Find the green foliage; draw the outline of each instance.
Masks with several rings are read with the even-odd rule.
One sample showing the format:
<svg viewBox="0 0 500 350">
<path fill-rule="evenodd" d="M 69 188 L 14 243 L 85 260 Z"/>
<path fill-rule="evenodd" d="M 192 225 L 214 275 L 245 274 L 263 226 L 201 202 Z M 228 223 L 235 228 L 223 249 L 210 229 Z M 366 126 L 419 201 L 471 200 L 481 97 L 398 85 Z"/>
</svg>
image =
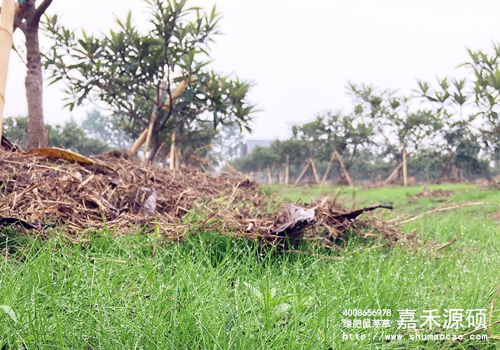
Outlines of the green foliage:
<svg viewBox="0 0 500 350">
<path fill-rule="evenodd" d="M 408 153 L 415 152 L 425 141 L 433 138 L 441 126 L 438 116 L 427 109 L 416 109 L 411 105 L 412 97 L 399 94 L 394 91 L 386 90 L 380 91 L 371 86 L 361 85 L 360 86 L 351 83 L 349 87 L 354 100 L 356 117 L 363 121 L 369 120 L 374 130 L 374 134 L 378 137 L 381 144 L 385 148 L 384 153 L 391 156 L 395 159 L 400 160 L 403 147 L 406 147 Z"/>
<path fill-rule="evenodd" d="M 121 116 L 113 114 L 109 116 L 103 116 L 99 110 L 94 109 L 86 113 L 86 117 L 82 122 L 81 128 L 86 131 L 89 136 L 107 143 L 111 147 L 121 149 L 128 148 L 131 142 L 125 130 L 126 129 L 125 122 Z"/>
<path fill-rule="evenodd" d="M 3 124 L 3 135 L 7 138 L 12 142 L 22 147 L 23 149 L 27 149 L 28 143 L 28 117 L 18 116 L 16 117 L 8 117 L 4 119 Z"/>
<path fill-rule="evenodd" d="M 58 147 L 71 150 L 86 156 L 99 154 L 110 150 L 110 147 L 104 142 L 100 140 L 88 137 L 86 133 L 74 120 L 70 120 L 61 125 L 45 125 L 49 135 L 49 146 Z M 28 121 L 27 117 L 12 117 L 5 119 L 4 132 L 5 136 L 10 140 L 25 149 L 28 144 L 27 127 Z"/>
<path fill-rule="evenodd" d="M 67 85 L 67 106 L 71 109 L 86 102 L 102 101 L 120 121 L 119 126 L 132 138 L 136 138 L 149 123 L 152 113 L 156 113 L 158 117 L 153 129 L 153 149 L 157 149 L 164 140 L 175 130 L 178 135 L 184 132 L 197 132 L 202 129 L 215 128 L 219 125 L 237 125 L 246 129 L 256 108 L 247 100 L 251 82 L 225 76 L 206 69 L 210 62 L 210 46 L 219 32 L 218 24 L 221 17 L 214 7 L 209 13 L 197 7 L 187 7 L 187 0 L 175 1 L 147 0 L 151 13 L 150 20 L 151 30 L 142 34 L 133 23 L 131 13 L 123 20 L 117 20 L 119 30 L 100 36 L 89 35 L 84 31 L 79 35 L 61 25 L 57 16 L 45 19 L 44 28 L 53 45 L 51 51 L 45 55 L 45 67 L 51 71 L 51 84 L 62 79 Z M 161 108 L 171 95 L 175 86 L 187 81 L 187 87 L 175 103 L 174 108 L 166 109 Z"/>
<path fill-rule="evenodd" d="M 494 44 L 492 53 L 484 53 L 481 51 L 473 51 L 469 50 L 470 61 L 464 64 L 471 69 L 474 74 L 474 89 L 475 103 L 479 110 L 478 115 L 482 116 L 480 129 L 482 140 L 485 145 L 491 153 L 496 161 L 500 161 L 500 120 L 499 116 L 500 92 L 500 45 Z"/>
</svg>

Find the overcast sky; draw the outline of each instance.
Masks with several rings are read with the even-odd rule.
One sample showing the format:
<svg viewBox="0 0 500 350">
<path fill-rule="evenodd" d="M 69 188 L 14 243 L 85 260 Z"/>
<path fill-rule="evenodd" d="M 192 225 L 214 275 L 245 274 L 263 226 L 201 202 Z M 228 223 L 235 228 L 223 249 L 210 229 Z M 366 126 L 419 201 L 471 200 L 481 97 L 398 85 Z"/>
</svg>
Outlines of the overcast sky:
<svg viewBox="0 0 500 350">
<path fill-rule="evenodd" d="M 345 87 L 348 82 L 369 83 L 382 87 L 409 91 L 415 87 L 416 78 L 434 81 L 436 76 L 452 75 L 463 76 L 465 71 L 457 66 L 468 59 L 466 47 L 473 49 L 490 49 L 492 41 L 500 41 L 500 1 L 492 0 L 278 0 L 190 0 L 189 4 L 210 8 L 215 2 L 224 16 L 220 24 L 223 35 L 218 37 L 212 51 L 213 68 L 222 73 L 232 73 L 256 83 L 250 97 L 263 111 L 258 114 L 253 126 L 254 132 L 249 138 L 270 139 L 288 137 L 291 123 L 308 121 L 323 110 L 350 110 L 350 100 Z M 130 9 L 139 28 L 148 16 L 144 0 L 55 0 L 48 12 L 62 15 L 62 23 L 71 28 L 82 28 L 95 33 L 106 32 L 114 25 L 115 16 L 123 18 Z M 7 86 L 5 116 L 27 115 L 24 85 L 25 67 L 17 55 L 12 52 Z M 82 107 L 72 112 L 62 107 L 62 84 L 46 88 L 44 94 L 45 119 L 50 123 L 60 123 L 73 117 L 80 121 L 89 107 Z M 17 45 L 22 43 L 22 33 L 16 33 L 14 38 Z"/>
</svg>

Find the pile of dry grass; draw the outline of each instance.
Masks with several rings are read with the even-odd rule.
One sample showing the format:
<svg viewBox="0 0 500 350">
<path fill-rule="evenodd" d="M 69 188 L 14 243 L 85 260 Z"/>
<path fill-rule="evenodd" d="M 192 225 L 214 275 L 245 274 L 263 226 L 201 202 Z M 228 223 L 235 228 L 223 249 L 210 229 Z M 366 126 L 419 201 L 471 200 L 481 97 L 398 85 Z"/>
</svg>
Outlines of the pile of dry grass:
<svg viewBox="0 0 500 350">
<path fill-rule="evenodd" d="M 119 234 L 135 233 L 139 227 L 145 231 L 159 230 L 167 239 L 181 240 L 187 235 L 201 231 L 212 230 L 226 234 L 276 244 L 305 240 L 334 248 L 353 231 L 366 237 L 381 236 L 390 244 L 406 240 L 405 236 L 391 226 L 373 218 L 358 221 L 357 216 L 376 207 L 351 212 L 333 200 L 310 203 L 311 209 L 307 211 L 289 204 L 283 212 L 284 205 L 271 196 L 261 194 L 256 184 L 237 174 L 223 174 L 216 176 L 205 174 L 191 168 L 184 168 L 175 172 L 155 167 L 143 168 L 124 152 L 109 152 L 95 158 L 107 166 L 80 164 L 59 159 L 28 156 L 21 153 L 0 151 L 0 216 L 6 223 L 21 220 L 31 226 L 40 228 L 45 224 L 61 225 L 71 234 L 76 235 L 83 230 L 108 228 Z M 183 220 L 184 215 L 195 214 L 196 219 Z"/>
</svg>

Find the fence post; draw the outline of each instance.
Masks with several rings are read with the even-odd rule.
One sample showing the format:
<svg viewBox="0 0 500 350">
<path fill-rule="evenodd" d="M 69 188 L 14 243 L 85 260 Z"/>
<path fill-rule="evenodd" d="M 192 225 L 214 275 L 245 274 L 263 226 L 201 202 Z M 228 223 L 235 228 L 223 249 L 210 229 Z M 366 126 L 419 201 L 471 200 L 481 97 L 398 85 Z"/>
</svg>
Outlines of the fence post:
<svg viewBox="0 0 500 350">
<path fill-rule="evenodd" d="M 408 185 L 407 178 L 407 171 L 406 146 L 407 145 L 403 144 L 402 156 L 403 168 L 403 183 L 405 187 Z"/>
<path fill-rule="evenodd" d="M 286 159 L 285 172 L 285 185 L 288 185 L 289 183 L 289 157 L 290 156 L 286 155 Z"/>
<path fill-rule="evenodd" d="M 301 179 L 307 170 L 310 164 L 311 164 L 309 160 L 306 163 L 306 165 L 295 182 L 295 185 L 298 185 Z"/>
<path fill-rule="evenodd" d="M 311 157 L 310 160 L 311 165 L 314 177 L 317 185 L 318 184 L 320 183 L 317 171 L 315 165 L 314 160 L 315 159 Z"/>
</svg>

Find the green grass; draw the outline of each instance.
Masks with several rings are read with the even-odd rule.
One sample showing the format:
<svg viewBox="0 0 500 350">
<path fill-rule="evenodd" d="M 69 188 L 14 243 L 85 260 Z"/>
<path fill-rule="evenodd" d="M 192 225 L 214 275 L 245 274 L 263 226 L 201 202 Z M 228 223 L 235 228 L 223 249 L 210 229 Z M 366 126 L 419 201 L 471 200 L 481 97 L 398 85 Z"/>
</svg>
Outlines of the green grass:
<svg viewBox="0 0 500 350">
<path fill-rule="evenodd" d="M 0 304 L 9 307 L 0 310 L 0 349 L 379 349 L 443 349 L 442 342 L 400 340 L 387 342 L 372 338 L 377 329 L 342 329 L 343 310 L 348 309 L 391 309 L 393 326 L 383 332 L 397 334 L 397 310 L 407 308 L 420 310 L 458 308 L 488 308 L 500 281 L 500 231 L 493 216 L 500 208 L 481 206 L 434 214 L 406 225 L 405 230 L 416 231 L 421 242 L 435 239 L 442 244 L 457 236 L 459 241 L 438 253 L 431 249 L 385 248 L 352 239 L 345 250 L 335 255 L 339 260 L 324 259 L 303 254 L 282 254 L 262 251 L 254 243 L 209 232 L 188 239 L 182 244 L 166 244 L 156 235 L 132 235 L 119 238 L 105 232 L 88 234 L 75 244 L 56 231 L 45 241 L 20 235 L 7 228 L 0 236 L 2 256 L 0 263 Z M 391 201 L 396 207 L 395 212 L 383 214 L 387 218 L 418 213 L 443 204 L 443 199 L 423 198 L 410 203 L 407 196 L 421 192 L 422 187 L 380 188 L 367 190 L 342 188 L 339 200 L 351 207 Z M 479 190 L 467 185 L 442 185 L 430 189 L 444 188 L 458 191 L 449 199 L 453 202 L 486 201 L 500 203 L 500 192 Z M 337 188 L 289 188 L 276 186 L 266 189 L 291 200 L 303 202 L 337 193 Z M 455 344 L 453 348 L 494 349 L 500 347 L 499 342 L 491 338 L 489 342 L 468 340 Z M 342 340 L 342 332 L 369 336 L 365 341 Z M 493 335 L 500 335 L 500 327 L 493 327 Z M 500 319 L 500 312 L 494 311 L 493 321 Z M 464 331 L 445 331 L 455 335 Z"/>
</svg>

